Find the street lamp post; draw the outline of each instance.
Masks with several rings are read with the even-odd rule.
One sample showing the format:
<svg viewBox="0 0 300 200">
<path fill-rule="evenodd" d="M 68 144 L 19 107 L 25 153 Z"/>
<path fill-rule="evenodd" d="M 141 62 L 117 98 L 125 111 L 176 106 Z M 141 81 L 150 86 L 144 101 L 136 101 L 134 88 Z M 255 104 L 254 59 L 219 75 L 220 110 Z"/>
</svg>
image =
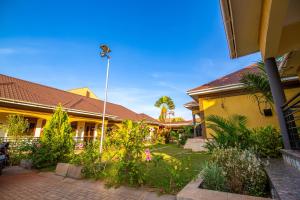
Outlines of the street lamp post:
<svg viewBox="0 0 300 200">
<path fill-rule="evenodd" d="M 100 54 L 101 57 L 106 57 L 107 59 L 107 68 L 106 75 L 105 90 L 104 107 L 103 105 L 102 122 L 101 135 L 100 144 L 100 154 L 102 153 L 103 147 L 104 132 L 105 126 L 105 120 L 106 108 L 107 98 L 108 82 L 109 76 L 110 58 L 109 53 L 111 52 L 110 48 L 106 45 L 100 45 L 100 47 L 102 51 Z"/>
</svg>

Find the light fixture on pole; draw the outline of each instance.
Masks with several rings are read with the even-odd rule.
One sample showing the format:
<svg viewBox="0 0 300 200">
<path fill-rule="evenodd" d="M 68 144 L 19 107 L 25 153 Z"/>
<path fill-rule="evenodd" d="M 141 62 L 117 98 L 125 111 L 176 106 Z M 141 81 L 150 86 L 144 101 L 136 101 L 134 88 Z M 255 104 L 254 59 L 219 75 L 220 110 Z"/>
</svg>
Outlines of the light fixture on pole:
<svg viewBox="0 0 300 200">
<path fill-rule="evenodd" d="M 101 138 L 100 141 L 100 154 L 102 153 L 103 145 L 104 134 L 105 126 L 105 120 L 106 108 L 107 98 L 108 82 L 109 76 L 110 58 L 109 53 L 111 52 L 110 48 L 106 45 L 100 45 L 100 47 L 102 51 L 100 54 L 101 57 L 106 57 L 107 59 L 107 69 L 106 74 L 105 91 L 105 96 L 103 109 L 102 118 Z"/>
</svg>

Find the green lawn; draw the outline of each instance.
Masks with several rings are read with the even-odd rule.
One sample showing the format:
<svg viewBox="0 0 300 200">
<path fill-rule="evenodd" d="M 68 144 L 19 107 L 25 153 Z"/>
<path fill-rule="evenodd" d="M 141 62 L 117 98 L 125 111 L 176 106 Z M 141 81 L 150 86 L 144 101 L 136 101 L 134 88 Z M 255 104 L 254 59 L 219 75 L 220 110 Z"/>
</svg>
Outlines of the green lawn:
<svg viewBox="0 0 300 200">
<path fill-rule="evenodd" d="M 193 152 L 189 150 L 184 149 L 175 144 L 165 144 L 161 145 L 156 145 L 148 147 L 150 148 L 152 160 L 149 162 L 145 162 L 143 171 L 145 175 L 145 181 L 144 185 L 162 193 L 169 193 L 174 194 L 179 191 L 196 176 L 198 175 L 203 165 L 209 158 L 209 154 L 200 152 L 200 153 Z M 103 178 L 107 181 L 108 185 L 113 184 L 114 180 L 117 175 L 116 165 L 116 161 L 109 164 L 106 169 L 105 174 Z"/>
<path fill-rule="evenodd" d="M 191 181 L 194 177 L 198 175 L 203 165 L 209 158 L 209 154 L 205 153 L 198 153 L 183 149 L 174 144 L 166 144 L 164 145 L 156 145 L 151 147 L 150 149 L 153 157 L 152 162 L 148 163 L 146 171 L 146 181 L 147 185 L 152 187 L 159 188 L 161 192 L 166 193 L 175 193 L 182 189 L 187 183 Z M 157 163 L 157 156 L 159 160 Z M 159 157 L 163 157 L 162 159 Z"/>
</svg>

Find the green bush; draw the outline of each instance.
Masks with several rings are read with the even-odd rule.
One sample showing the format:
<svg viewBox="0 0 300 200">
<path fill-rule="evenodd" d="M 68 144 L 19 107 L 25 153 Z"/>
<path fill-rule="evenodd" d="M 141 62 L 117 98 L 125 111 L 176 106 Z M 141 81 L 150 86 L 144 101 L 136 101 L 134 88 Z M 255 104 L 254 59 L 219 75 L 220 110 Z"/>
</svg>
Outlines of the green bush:
<svg viewBox="0 0 300 200">
<path fill-rule="evenodd" d="M 248 148 L 252 145 L 251 136 L 251 130 L 247 128 L 246 123 L 247 125 L 247 119 L 245 116 L 239 115 L 233 115 L 227 119 L 224 118 L 216 115 L 211 115 L 207 117 L 208 124 L 208 128 L 212 129 L 214 132 L 214 134 L 212 134 L 213 140 L 209 141 L 206 143 L 206 147 L 209 151 L 213 151 L 216 148 L 230 148 L 234 147 L 242 149 L 250 149 Z"/>
<path fill-rule="evenodd" d="M 214 115 L 210 115 L 212 116 L 208 116 L 207 121 L 209 122 L 208 127 L 214 131 L 212 137 L 214 138 L 206 143 L 206 147 L 211 153 L 214 149 L 223 148 L 237 148 L 241 149 L 250 150 L 257 154 L 260 157 L 270 157 L 275 158 L 280 156 L 280 150 L 282 147 L 282 143 L 280 135 L 278 131 L 274 127 L 270 126 L 262 127 L 254 129 L 247 128 L 247 121 L 246 116 L 234 115 L 226 119 L 222 117 Z"/>
<path fill-rule="evenodd" d="M 226 179 L 226 185 L 230 192 L 233 192 L 243 194 L 248 194 L 256 196 L 264 196 L 266 193 L 267 181 L 267 177 L 262 165 L 261 161 L 257 158 L 255 154 L 247 150 L 242 150 L 235 148 L 230 148 L 226 149 L 215 149 L 212 155 L 212 161 L 217 165 L 223 169 Z"/>
<path fill-rule="evenodd" d="M 117 152 L 116 158 L 117 156 L 118 162 L 117 176 L 116 178 L 118 183 L 125 183 L 133 185 L 139 185 L 143 184 L 144 180 L 144 172 L 143 168 L 144 168 L 143 158 L 145 147 L 145 139 L 148 134 L 149 136 L 149 129 L 144 122 L 134 122 L 130 120 L 125 120 L 119 128 L 112 130 L 107 138 L 106 145 L 113 151 Z"/>
<path fill-rule="evenodd" d="M 204 181 L 202 186 L 204 187 L 202 188 L 213 190 L 226 191 L 225 182 L 225 174 L 222 168 L 220 167 L 215 163 L 209 162 L 211 163 L 206 163 L 202 170 L 200 174 Z"/>
<path fill-rule="evenodd" d="M 72 129 L 69 121 L 68 116 L 61 106 L 58 106 L 55 111 L 50 120 L 46 124 L 43 130 L 43 134 L 40 140 L 40 144 L 34 145 L 32 152 L 32 156 L 33 164 L 36 168 L 42 168 L 51 166 L 55 165 L 59 162 L 67 162 L 70 158 L 70 156 L 74 149 L 74 145 Z"/>
<path fill-rule="evenodd" d="M 11 114 L 12 115 L 8 115 L 6 124 L 3 128 L 7 130 L 8 136 L 18 137 L 26 135 L 28 135 L 27 130 L 29 126 L 29 124 L 28 120 L 24 118 L 25 117 L 19 115 Z"/>
<path fill-rule="evenodd" d="M 252 147 L 256 154 L 261 157 L 270 157 L 274 158 L 279 157 L 281 156 L 280 149 L 284 148 L 283 147 L 282 143 L 281 136 L 278 130 L 271 126 L 266 126 L 268 127 L 263 127 L 256 129 L 254 129 L 252 134 L 251 135 L 252 139 L 254 142 Z"/>
<path fill-rule="evenodd" d="M 84 149 L 81 153 L 77 155 L 73 155 L 73 157 L 70 161 L 70 163 L 83 166 L 82 172 L 84 177 L 88 178 L 92 178 L 99 179 L 102 175 L 103 169 L 104 171 L 105 166 L 102 162 L 101 164 L 101 159 L 99 149 L 99 141 L 88 142 Z"/>
</svg>

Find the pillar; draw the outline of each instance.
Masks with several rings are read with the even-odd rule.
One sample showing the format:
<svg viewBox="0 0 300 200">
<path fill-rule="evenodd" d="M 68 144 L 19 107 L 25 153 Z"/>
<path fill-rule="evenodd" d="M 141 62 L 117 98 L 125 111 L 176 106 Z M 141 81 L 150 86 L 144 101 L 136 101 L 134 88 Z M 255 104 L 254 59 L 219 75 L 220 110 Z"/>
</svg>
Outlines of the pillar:
<svg viewBox="0 0 300 200">
<path fill-rule="evenodd" d="M 268 76 L 269 81 L 272 94 L 274 103 L 278 118 L 281 132 L 285 149 L 291 149 L 288 133 L 288 132 L 282 109 L 282 107 L 286 101 L 286 99 L 280 76 L 278 70 L 275 58 L 273 57 L 265 59 L 265 69 Z"/>
<path fill-rule="evenodd" d="M 94 135 L 94 139 L 95 141 L 97 137 L 99 124 L 97 123 L 95 124 Z"/>
<path fill-rule="evenodd" d="M 78 131 L 77 132 L 79 138 L 79 142 L 80 140 L 83 141 L 84 140 L 84 136 L 85 126 L 85 122 L 81 121 L 78 121 L 77 127 Z"/>
<path fill-rule="evenodd" d="M 193 120 L 194 133 L 194 137 L 198 136 L 197 135 L 196 130 L 196 119 L 195 114 L 192 114 Z"/>
<path fill-rule="evenodd" d="M 42 125 L 43 119 L 38 119 L 37 122 L 34 134 L 34 137 L 40 137 L 41 132 L 42 128 Z"/>
</svg>

